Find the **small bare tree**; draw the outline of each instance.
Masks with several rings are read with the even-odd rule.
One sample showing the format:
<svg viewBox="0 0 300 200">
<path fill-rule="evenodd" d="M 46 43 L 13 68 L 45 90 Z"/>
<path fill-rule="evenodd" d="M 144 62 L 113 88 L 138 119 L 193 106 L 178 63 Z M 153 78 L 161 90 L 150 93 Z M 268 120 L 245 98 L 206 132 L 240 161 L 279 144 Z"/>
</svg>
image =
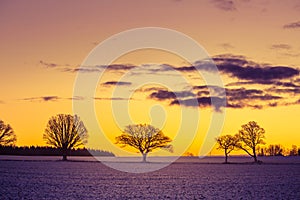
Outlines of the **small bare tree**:
<svg viewBox="0 0 300 200">
<path fill-rule="evenodd" d="M 289 156 L 294 156 L 298 155 L 297 146 L 296 145 L 292 145 L 292 148 L 289 152 Z"/>
<path fill-rule="evenodd" d="M 124 130 L 122 135 L 116 137 L 116 144 L 121 144 L 123 148 L 124 147 L 128 145 L 136 149 L 142 154 L 143 158 L 142 162 L 146 162 L 146 158 L 148 153 L 154 150 L 154 149 L 161 148 L 165 149 L 171 152 L 173 151 L 172 145 L 169 144 L 172 140 L 167 136 L 164 135 L 162 131 L 155 127 L 151 125 L 145 124 L 137 124 L 135 125 L 130 125 L 126 126 Z"/>
<path fill-rule="evenodd" d="M 264 140 L 265 136 L 265 130 L 258 125 L 255 121 L 251 121 L 246 124 L 242 125 L 242 128 L 236 136 L 238 138 L 239 142 L 237 145 L 237 147 L 243 150 L 249 155 L 254 158 L 254 162 L 258 162 L 257 157 L 257 152 L 258 145 L 263 144 L 265 144 Z"/>
<path fill-rule="evenodd" d="M 16 141 L 16 136 L 14 132 L 12 127 L 8 124 L 5 124 L 1 119 L 0 121 L 0 145 L 6 146 L 9 145 L 14 145 Z"/>
<path fill-rule="evenodd" d="M 278 144 L 274 145 L 269 145 L 267 149 L 266 147 L 266 153 L 270 156 L 283 156 L 284 149 L 282 145 Z"/>
<path fill-rule="evenodd" d="M 238 142 L 238 138 L 236 136 L 228 135 L 224 135 L 216 138 L 217 143 L 218 145 L 217 149 L 223 149 L 225 154 L 225 163 L 228 163 L 228 156 L 230 153 L 230 152 L 234 150 Z"/>
<path fill-rule="evenodd" d="M 87 142 L 88 134 L 87 135 L 87 130 L 84 125 L 84 124 L 77 115 L 73 116 L 68 114 L 59 114 L 50 118 L 46 127 L 45 132 L 43 135 L 43 138 L 46 142 L 48 144 L 58 148 L 62 150 L 62 151 L 63 160 L 67 160 L 67 156 L 69 151 L 74 148 L 83 145 Z"/>
</svg>

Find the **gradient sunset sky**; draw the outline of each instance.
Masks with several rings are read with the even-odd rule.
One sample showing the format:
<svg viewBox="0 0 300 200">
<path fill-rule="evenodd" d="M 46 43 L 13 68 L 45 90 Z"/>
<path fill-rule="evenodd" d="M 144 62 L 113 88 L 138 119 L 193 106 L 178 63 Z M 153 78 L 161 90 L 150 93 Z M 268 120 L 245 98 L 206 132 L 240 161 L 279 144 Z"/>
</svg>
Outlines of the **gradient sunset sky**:
<svg viewBox="0 0 300 200">
<path fill-rule="evenodd" d="M 116 1 L 112 0 L 94 1 L 18 1 L 0 0 L 1 42 L 0 119 L 11 125 L 17 136 L 17 145 L 45 145 L 42 136 L 47 122 L 51 116 L 61 113 L 73 113 L 72 106 L 73 101 L 80 101 L 87 97 L 73 98 L 73 88 L 79 66 L 91 51 L 101 42 L 113 35 L 129 29 L 145 27 L 159 27 L 171 29 L 184 33 L 202 45 L 218 67 L 226 89 L 227 97 L 227 108 L 222 107 L 218 112 L 227 112 L 222 134 L 236 134 L 241 125 L 254 120 L 266 130 L 266 144 L 282 144 L 288 148 L 293 144 L 300 145 L 300 125 L 299 121 L 300 105 L 300 2 L 296 0 L 277 1 L 259 0 L 243 0 L 239 1 L 221 0 L 200 1 L 194 0 Z M 180 95 L 190 110 L 201 109 L 201 121 L 199 125 L 198 135 L 189 149 L 185 150 L 197 154 L 209 122 L 209 118 L 214 109 L 204 100 L 207 94 L 207 89 L 201 80 L 196 78 L 194 68 L 181 57 L 170 53 L 156 50 L 147 49 L 129 53 L 118 58 L 111 64 L 119 67 L 112 67 L 99 82 L 94 98 L 96 114 L 104 132 L 113 143 L 114 137 L 120 134 L 125 124 L 120 127 L 114 123 L 110 103 L 123 101 L 122 97 L 110 98 L 115 87 L 129 88 L 132 83 L 124 81 L 117 84 L 123 74 L 132 69 L 154 63 L 163 70 L 164 63 L 174 68 L 190 81 L 194 87 L 192 90 L 180 91 L 170 91 L 158 85 L 149 85 L 135 92 L 130 100 L 132 119 L 137 123 L 153 123 L 164 130 L 165 134 L 173 137 L 181 117 L 177 117 L 179 107 L 174 100 L 174 92 Z M 198 98 L 200 107 L 188 105 L 187 99 Z M 97 147 L 95 139 L 92 134 L 87 146 Z M 149 119 L 149 110 L 154 113 L 155 119 Z M 97 69 L 91 69 L 85 73 L 97 73 Z M 159 119 L 163 114 L 166 118 L 163 124 Z M 87 127 L 90 133 L 97 131 L 91 127 Z M 161 105 L 158 109 L 150 108 L 154 105 Z M 110 150 L 107 145 L 101 149 Z M 218 154 L 218 150 L 213 150 L 213 154 Z M 165 108 L 164 115 L 160 108 Z M 121 149 L 117 154 L 122 155 Z M 216 94 L 219 88 L 215 88 Z"/>
</svg>

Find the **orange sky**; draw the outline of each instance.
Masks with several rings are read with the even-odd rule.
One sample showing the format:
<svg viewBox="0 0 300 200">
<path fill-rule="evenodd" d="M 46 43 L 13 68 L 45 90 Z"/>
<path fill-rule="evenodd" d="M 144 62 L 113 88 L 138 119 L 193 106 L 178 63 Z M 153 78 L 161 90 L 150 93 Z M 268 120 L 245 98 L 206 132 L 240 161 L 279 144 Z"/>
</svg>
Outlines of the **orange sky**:
<svg viewBox="0 0 300 200">
<path fill-rule="evenodd" d="M 1 25 L 0 38 L 1 42 L 0 53 L 1 57 L 0 78 L 0 118 L 13 127 L 17 135 L 17 145 L 44 145 L 42 135 L 48 119 L 53 115 L 60 113 L 73 113 L 71 100 L 76 74 L 70 71 L 82 64 L 85 58 L 96 45 L 113 35 L 129 29 L 150 26 L 168 28 L 184 33 L 203 46 L 210 56 L 215 57 L 222 54 L 233 56 L 245 56 L 244 60 L 253 61 L 263 68 L 267 62 L 270 66 L 285 66 L 299 71 L 300 42 L 299 38 L 300 30 L 300 4 L 298 0 L 276 1 L 254 1 L 250 0 L 234 1 L 223 0 L 201 1 L 170 0 L 164 1 L 152 1 L 90 1 L 84 4 L 79 1 L 28 1 L 24 2 L 6 1 L 0 1 L 0 21 Z M 280 103 L 286 105 L 266 106 L 262 109 L 256 109 L 246 106 L 242 108 L 223 108 L 226 115 L 222 134 L 236 133 L 241 125 L 253 120 L 257 121 L 266 131 L 266 140 L 268 144 L 279 143 L 289 147 L 293 144 L 300 146 L 299 103 L 290 103 L 299 100 L 299 91 L 300 83 L 299 74 L 271 80 L 276 82 L 293 83 L 292 87 L 285 88 L 274 84 L 264 84 L 256 78 L 250 77 L 257 83 L 249 85 L 237 85 L 233 88 L 242 88 L 269 91 L 273 88 L 272 96 L 281 96 Z M 168 100 L 158 101 L 154 99 L 149 99 L 149 93 L 135 93 L 135 100 L 130 101 L 132 118 L 136 122 L 151 122 L 150 112 L 153 105 L 160 105 L 152 109 L 153 117 L 152 121 L 163 128 L 165 133 L 171 136 L 175 134 L 180 112 L 178 106 L 169 106 Z M 173 65 L 177 67 L 188 64 L 184 59 L 166 52 L 143 50 L 124 55 L 114 61 L 114 63 L 139 65 L 152 63 Z M 117 127 L 111 115 L 110 105 L 111 101 L 105 100 L 96 100 L 95 104 L 98 121 L 105 133 L 111 140 L 119 134 L 124 125 Z M 198 134 L 189 150 L 197 155 L 209 122 L 212 109 L 206 107 L 189 109 L 200 109 L 201 113 Z M 111 97 L 112 87 L 104 87 L 102 83 L 106 81 L 118 81 L 121 75 L 115 72 L 110 72 L 99 82 L 95 96 Z M 249 76 L 245 79 L 239 74 L 232 74 L 225 69 L 221 74 L 224 84 L 240 81 L 250 81 Z M 201 81 L 192 73 L 182 73 L 182 76 L 190 78 L 193 85 L 200 85 Z M 88 127 L 91 136 L 89 145 L 93 146 L 96 140 L 97 128 Z M 164 125 L 153 119 L 163 115 L 167 117 Z M 256 102 L 248 100 L 250 104 L 260 104 L 275 103 L 265 100 L 260 100 Z M 280 93 L 275 89 L 293 89 L 294 92 Z M 116 149 L 117 154 L 122 155 L 124 151 Z M 103 149 L 110 150 L 108 146 L 104 145 Z M 51 96 L 56 98 L 47 100 Z M 213 153 L 218 154 L 214 149 Z M 140 111 L 145 107 L 145 111 Z"/>
</svg>

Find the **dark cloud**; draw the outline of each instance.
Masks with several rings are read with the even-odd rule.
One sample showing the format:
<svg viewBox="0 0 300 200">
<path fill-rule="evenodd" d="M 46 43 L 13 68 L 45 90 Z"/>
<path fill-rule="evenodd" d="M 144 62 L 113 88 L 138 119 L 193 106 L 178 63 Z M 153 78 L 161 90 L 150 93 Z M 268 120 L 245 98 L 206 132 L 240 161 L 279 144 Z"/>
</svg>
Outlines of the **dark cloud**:
<svg viewBox="0 0 300 200">
<path fill-rule="evenodd" d="M 214 110 L 219 111 L 226 107 L 229 108 L 240 109 L 244 108 L 261 109 L 268 107 L 283 106 L 294 105 L 299 103 L 295 102 L 296 101 L 290 102 L 290 99 L 280 95 L 280 94 L 284 93 L 288 93 L 288 95 L 295 94 L 293 95 L 300 94 L 300 87 L 292 83 L 284 82 L 276 82 L 272 83 L 279 86 L 274 86 L 272 89 L 264 89 L 250 88 L 250 89 L 242 87 L 238 88 L 222 88 L 217 86 L 209 85 L 201 85 L 195 86 L 190 90 L 178 92 L 172 92 L 166 89 L 159 89 L 154 92 L 155 88 L 147 91 L 151 92 L 148 97 L 155 100 L 168 102 L 170 106 L 176 105 L 180 105 L 184 106 L 197 108 L 198 107 L 212 107 Z M 280 89 L 276 87 L 281 87 Z"/>
<path fill-rule="evenodd" d="M 282 99 L 282 97 L 277 95 L 273 95 L 268 93 L 263 90 L 256 89 L 236 88 L 232 89 L 228 88 L 224 89 L 217 86 L 210 86 L 203 85 L 199 86 L 194 86 L 193 90 L 194 89 L 199 91 L 197 93 L 198 97 L 206 97 L 208 98 L 213 97 L 224 98 L 226 97 L 227 102 L 227 106 L 225 107 L 236 108 L 243 108 L 245 107 L 260 108 L 263 106 L 259 104 L 265 104 L 265 102 L 269 101 L 278 100 Z"/>
<path fill-rule="evenodd" d="M 284 98 L 283 97 L 276 95 L 270 94 L 263 90 L 257 89 L 252 89 L 240 88 L 232 89 L 226 88 L 226 96 L 228 104 L 227 107 L 234 108 L 241 108 L 248 107 L 256 109 L 261 109 L 265 106 L 269 104 L 274 103 L 274 101 L 282 100 Z"/>
<path fill-rule="evenodd" d="M 229 74 L 231 77 L 235 77 L 242 80 L 250 80 L 258 82 L 267 81 L 271 81 L 275 80 L 291 78 L 295 76 L 299 75 L 299 71 L 291 67 L 285 66 L 272 66 L 264 64 L 259 64 L 248 60 L 244 57 L 239 57 L 228 55 L 222 56 L 217 56 L 213 58 L 219 70 L 224 73 Z"/>
<path fill-rule="evenodd" d="M 155 99 L 161 101 L 171 99 L 183 98 L 190 97 L 194 97 L 195 95 L 195 94 L 189 91 L 185 91 L 173 92 L 166 90 L 159 90 L 155 92 L 152 92 L 149 97 L 152 99 Z"/>
<path fill-rule="evenodd" d="M 187 72 L 191 71 L 195 71 L 198 70 L 194 67 L 196 66 L 183 66 L 181 67 L 175 67 L 174 69 L 178 70 L 179 71 Z"/>
<path fill-rule="evenodd" d="M 199 97 L 197 98 L 192 98 L 180 100 L 175 100 L 171 101 L 170 105 L 181 105 L 189 107 L 211 107 L 211 106 L 217 111 L 221 111 L 221 108 L 226 106 L 226 100 L 222 98 L 216 97 Z"/>
<path fill-rule="evenodd" d="M 250 99 L 254 99 L 256 97 L 261 97 L 264 92 L 262 90 L 254 89 L 236 88 L 238 89 L 228 89 L 227 87 L 226 91 L 226 95 L 229 100 L 235 100 Z"/>
<path fill-rule="evenodd" d="M 221 55 L 217 55 L 212 57 L 213 61 L 217 63 L 224 63 L 236 65 L 243 66 L 247 64 L 250 65 L 250 64 L 253 65 L 256 63 L 247 60 L 245 56 L 239 55 L 227 54 L 223 54 Z"/>
<path fill-rule="evenodd" d="M 169 99 L 176 99 L 176 97 L 175 93 L 165 90 L 159 90 L 155 92 L 152 92 L 149 97 L 152 99 L 157 99 L 155 100 L 163 101 Z"/>
<path fill-rule="evenodd" d="M 283 66 L 267 67 L 262 68 L 249 66 L 247 67 L 241 67 L 236 65 L 228 64 L 221 64 L 217 67 L 222 71 L 231 74 L 232 77 L 236 77 L 240 79 L 249 80 L 268 80 L 281 79 L 290 78 L 299 74 L 299 71 L 293 68 Z"/>
<path fill-rule="evenodd" d="M 288 29 L 295 29 L 300 28 L 300 21 L 296 21 L 298 22 L 289 23 L 284 25 L 283 28 Z"/>
<path fill-rule="evenodd" d="M 288 50 L 292 49 L 292 47 L 290 45 L 286 44 L 273 44 L 271 47 L 271 49 Z"/>
<path fill-rule="evenodd" d="M 110 81 L 102 83 L 102 85 L 111 86 L 115 85 L 122 86 L 127 86 L 133 84 L 130 82 L 116 81 Z"/>
<path fill-rule="evenodd" d="M 233 11 L 237 10 L 235 5 L 233 1 L 231 0 L 211 0 L 212 3 L 219 9 L 226 11 Z"/>
<path fill-rule="evenodd" d="M 186 66 L 174 67 L 174 69 L 179 71 L 182 72 L 189 72 L 200 71 L 215 72 L 213 73 L 217 72 L 217 70 L 216 65 L 211 61 L 213 60 L 205 59 L 204 60 L 200 60 L 195 62 L 194 64 L 190 66 Z"/>
<path fill-rule="evenodd" d="M 124 71 L 132 69 L 136 67 L 135 65 L 125 64 L 111 64 L 113 65 L 108 65 L 106 69 L 114 71 Z M 100 68 L 106 67 L 104 66 L 97 66 Z"/>
<path fill-rule="evenodd" d="M 288 87 L 299 88 L 300 86 L 297 85 L 291 82 L 276 82 L 273 84 L 277 86 Z"/>
<path fill-rule="evenodd" d="M 295 95 L 300 94 L 300 87 L 288 88 L 279 88 L 273 87 L 268 89 L 267 90 L 267 91 L 272 92 L 278 94 L 282 94 Z"/>
<path fill-rule="evenodd" d="M 152 99 L 154 99 L 160 101 L 168 101 L 170 106 L 177 105 L 181 105 L 189 107 L 206 107 L 213 106 L 215 110 L 220 111 L 221 107 L 225 107 L 225 99 L 224 99 L 217 97 L 197 97 L 193 92 L 189 91 L 172 92 L 167 90 L 159 90 L 155 92 L 153 92 L 148 96 Z"/>
</svg>

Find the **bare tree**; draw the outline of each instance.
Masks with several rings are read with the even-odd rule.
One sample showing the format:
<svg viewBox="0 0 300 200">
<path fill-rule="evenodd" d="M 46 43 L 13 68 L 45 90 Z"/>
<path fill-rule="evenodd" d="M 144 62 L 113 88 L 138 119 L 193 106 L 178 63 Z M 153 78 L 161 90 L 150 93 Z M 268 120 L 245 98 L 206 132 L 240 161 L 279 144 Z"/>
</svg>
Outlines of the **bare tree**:
<svg viewBox="0 0 300 200">
<path fill-rule="evenodd" d="M 296 145 L 292 145 L 292 148 L 289 153 L 289 156 L 294 156 L 298 155 L 297 145 L 296 147 Z"/>
<path fill-rule="evenodd" d="M 67 156 L 69 151 L 74 148 L 83 145 L 87 142 L 88 134 L 87 135 L 87 130 L 84 125 L 84 124 L 77 115 L 73 116 L 68 114 L 59 114 L 50 118 L 46 127 L 45 132 L 43 135 L 43 138 L 46 142 L 48 144 L 58 148 L 62 150 L 63 158 L 63 160 L 67 160 Z"/>
<path fill-rule="evenodd" d="M 282 145 L 278 144 L 274 145 L 269 145 L 267 149 L 266 148 L 266 152 L 267 152 L 269 156 L 283 156 L 284 148 L 283 149 Z"/>
<path fill-rule="evenodd" d="M 12 128 L 9 124 L 5 124 L 1 119 L 0 122 L 0 145 L 6 146 L 9 145 L 14 145 L 16 141 L 16 136 Z"/>
<path fill-rule="evenodd" d="M 258 145 L 263 144 L 265 144 L 264 140 L 265 136 L 265 130 L 258 125 L 255 121 L 251 121 L 246 124 L 242 125 L 242 128 L 236 136 L 237 137 L 239 141 L 236 146 L 241 149 L 245 151 L 246 153 L 252 157 L 253 157 L 255 162 L 258 162 L 257 157 L 257 152 Z"/>
<path fill-rule="evenodd" d="M 225 157 L 225 163 L 228 163 L 228 156 L 230 153 L 230 152 L 234 150 L 237 144 L 238 140 L 236 136 L 228 135 L 222 135 L 224 136 L 220 136 L 216 138 L 217 143 L 218 145 L 217 149 L 224 149 Z"/>
<path fill-rule="evenodd" d="M 121 144 L 123 148 L 124 147 L 128 145 L 136 149 L 142 154 L 143 158 L 142 162 L 146 162 L 146 158 L 147 154 L 155 149 L 160 148 L 166 149 L 167 150 L 171 152 L 173 151 L 172 145 L 168 144 L 172 141 L 169 137 L 164 135 L 162 131 L 155 127 L 151 125 L 145 124 L 137 124 L 135 125 L 130 125 L 126 126 L 124 130 L 122 135 L 116 137 L 116 144 Z"/>
</svg>

